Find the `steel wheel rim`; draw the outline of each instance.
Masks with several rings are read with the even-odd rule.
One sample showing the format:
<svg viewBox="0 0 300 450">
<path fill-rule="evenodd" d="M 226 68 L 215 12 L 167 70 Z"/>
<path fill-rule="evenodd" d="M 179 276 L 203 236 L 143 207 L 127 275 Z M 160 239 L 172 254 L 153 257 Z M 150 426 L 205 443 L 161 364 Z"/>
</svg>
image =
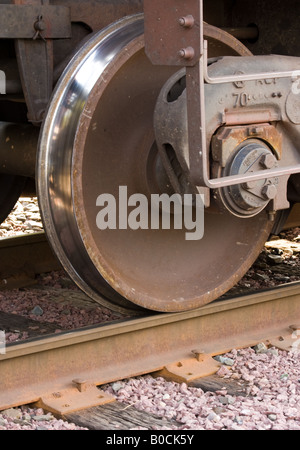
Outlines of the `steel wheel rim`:
<svg viewBox="0 0 300 450">
<path fill-rule="evenodd" d="M 94 286 L 94 281 L 98 274 L 91 265 L 90 259 L 81 239 L 73 211 L 73 203 L 71 191 L 70 168 L 72 164 L 72 148 L 75 138 L 78 122 L 86 96 L 83 85 L 79 92 L 77 92 L 78 79 L 85 80 L 85 89 L 92 89 L 98 76 L 91 72 L 86 71 L 86 63 L 93 64 L 93 59 L 100 55 L 99 65 L 101 66 L 101 51 L 110 56 L 103 65 L 104 68 L 119 50 L 109 47 L 111 36 L 118 33 L 123 34 L 123 30 L 130 28 L 128 38 L 129 43 L 135 36 L 140 34 L 143 26 L 142 17 L 128 17 L 105 29 L 90 39 L 68 64 L 53 94 L 41 131 L 39 143 L 37 162 L 37 189 L 42 221 L 49 241 L 55 253 L 65 270 L 80 288 L 93 299 L 105 306 L 111 308 L 113 299 L 113 309 L 121 313 L 137 309 L 120 296 L 99 276 L 98 286 Z M 74 110 L 71 103 L 73 99 L 79 107 Z M 91 76 L 86 80 L 86 74 Z"/>
</svg>

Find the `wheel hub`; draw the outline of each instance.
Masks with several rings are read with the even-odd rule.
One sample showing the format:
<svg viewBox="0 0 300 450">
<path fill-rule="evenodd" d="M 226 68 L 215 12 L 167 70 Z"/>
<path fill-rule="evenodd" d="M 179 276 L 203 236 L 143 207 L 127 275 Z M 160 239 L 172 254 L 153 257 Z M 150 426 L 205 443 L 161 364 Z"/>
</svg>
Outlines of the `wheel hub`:
<svg viewBox="0 0 300 450">
<path fill-rule="evenodd" d="M 228 210 L 239 217 L 249 217 L 257 214 L 264 209 L 270 200 L 275 198 L 277 193 L 278 178 L 264 179 L 231 186 L 222 188 L 220 195 L 223 203 Z M 223 172 L 223 176 L 239 175 L 261 170 L 273 168 L 278 165 L 275 157 L 268 146 L 262 141 L 250 139 L 245 141 L 233 152 L 234 156 L 227 164 Z"/>
</svg>

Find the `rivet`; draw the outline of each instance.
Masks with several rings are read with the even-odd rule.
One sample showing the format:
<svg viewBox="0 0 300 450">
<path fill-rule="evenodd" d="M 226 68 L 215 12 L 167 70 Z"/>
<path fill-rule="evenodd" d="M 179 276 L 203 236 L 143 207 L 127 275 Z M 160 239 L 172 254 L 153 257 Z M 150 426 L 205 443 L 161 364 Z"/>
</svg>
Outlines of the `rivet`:
<svg viewBox="0 0 300 450">
<path fill-rule="evenodd" d="M 188 60 L 193 59 L 193 58 L 195 55 L 195 51 L 193 47 L 187 47 L 185 48 L 184 48 L 179 51 L 179 55 L 180 57 Z"/>
<path fill-rule="evenodd" d="M 195 20 L 193 16 L 192 15 L 189 15 L 181 17 L 178 21 L 181 26 L 185 28 L 192 28 L 194 26 Z"/>
</svg>

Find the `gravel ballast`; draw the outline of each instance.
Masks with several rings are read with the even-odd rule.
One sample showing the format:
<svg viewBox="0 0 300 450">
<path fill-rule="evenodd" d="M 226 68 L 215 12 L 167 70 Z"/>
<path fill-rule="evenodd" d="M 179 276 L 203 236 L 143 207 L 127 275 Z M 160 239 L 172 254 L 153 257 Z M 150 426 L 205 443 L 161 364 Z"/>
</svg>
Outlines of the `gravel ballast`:
<svg viewBox="0 0 300 450">
<path fill-rule="evenodd" d="M 154 378 L 150 376 L 141 377 L 111 384 L 104 389 L 115 395 L 117 400 L 141 410 L 179 422 L 183 425 L 172 429 L 203 430 L 300 430 L 300 354 L 297 348 L 290 352 L 282 351 L 273 348 L 262 350 L 260 345 L 258 353 L 255 348 L 249 348 L 238 350 L 234 349 L 225 356 L 235 361 L 232 366 L 221 366 L 218 373 L 221 378 L 231 379 L 237 382 L 247 382 L 246 395 L 240 396 L 229 395 L 225 387 L 215 392 L 204 392 L 201 388 L 188 387 L 186 383 L 179 383 L 167 381 L 161 378 Z"/>
</svg>

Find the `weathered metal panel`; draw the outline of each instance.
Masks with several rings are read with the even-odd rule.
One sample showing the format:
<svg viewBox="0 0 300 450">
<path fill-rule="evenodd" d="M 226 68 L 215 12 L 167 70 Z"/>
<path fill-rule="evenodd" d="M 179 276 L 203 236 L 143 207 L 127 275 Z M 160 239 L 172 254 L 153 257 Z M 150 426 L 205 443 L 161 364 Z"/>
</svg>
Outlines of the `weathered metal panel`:
<svg viewBox="0 0 300 450">
<path fill-rule="evenodd" d="M 41 36 L 45 39 L 67 38 L 71 38 L 71 23 L 70 10 L 67 6 L 37 5 L 0 5 L 0 38 L 34 39 Z"/>
</svg>

